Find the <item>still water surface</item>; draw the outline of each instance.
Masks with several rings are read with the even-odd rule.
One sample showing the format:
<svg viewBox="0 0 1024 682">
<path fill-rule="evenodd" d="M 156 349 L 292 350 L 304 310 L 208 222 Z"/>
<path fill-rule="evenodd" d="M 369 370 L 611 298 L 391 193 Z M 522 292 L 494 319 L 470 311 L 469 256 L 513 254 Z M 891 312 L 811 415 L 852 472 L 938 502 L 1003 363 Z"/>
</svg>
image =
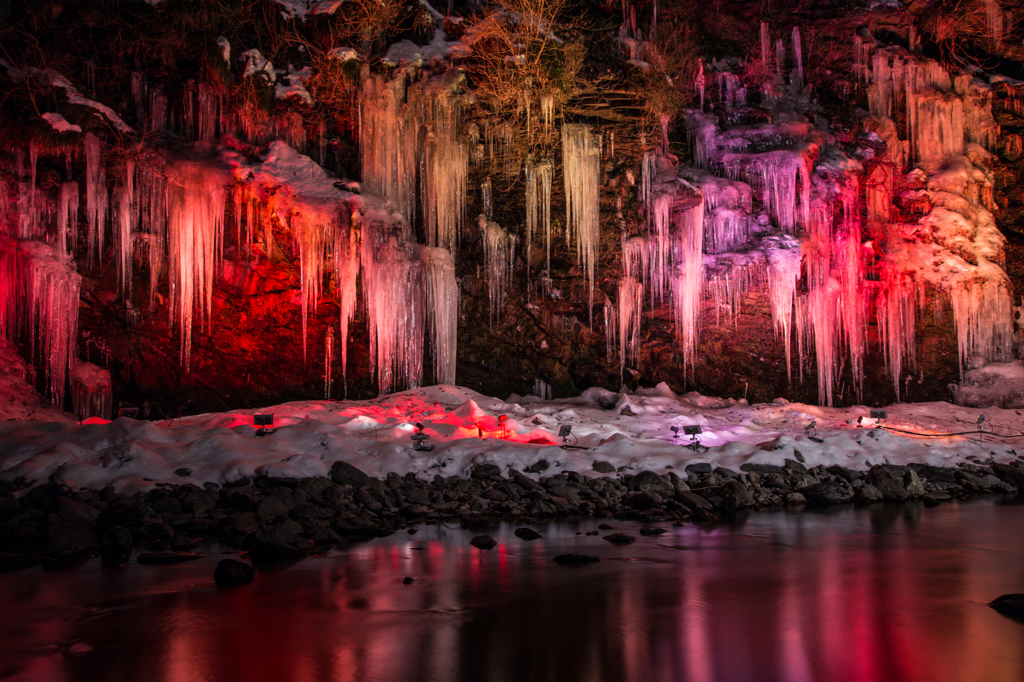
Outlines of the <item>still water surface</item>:
<svg viewBox="0 0 1024 682">
<path fill-rule="evenodd" d="M 1005 592 L 1024 592 L 1024 507 L 977 500 L 924 510 L 913 506 L 801 513 L 761 512 L 730 525 L 672 527 L 663 535 L 620 547 L 580 533 L 596 529 L 597 521 L 538 526 L 545 538 L 528 543 L 513 536 L 514 525 L 492 532 L 500 546 L 485 552 L 467 545 L 473 534 L 456 528 L 423 527 L 413 536 L 402 533 L 260 574 L 252 585 L 218 591 L 211 578 L 222 548 L 212 547 L 204 560 L 172 567 L 142 566 L 103 570 L 97 560 L 64 572 L 23 571 L 0 576 L 0 679 L 49 680 L 137 680 L 179 682 L 218 680 L 654 681 L 981 681 L 1024 680 L 1024 625 L 997 615 L 986 603 Z M 551 557 L 568 552 L 598 554 L 607 560 L 587 567 L 557 566 Z M 632 533 L 636 524 L 611 522 Z"/>
</svg>

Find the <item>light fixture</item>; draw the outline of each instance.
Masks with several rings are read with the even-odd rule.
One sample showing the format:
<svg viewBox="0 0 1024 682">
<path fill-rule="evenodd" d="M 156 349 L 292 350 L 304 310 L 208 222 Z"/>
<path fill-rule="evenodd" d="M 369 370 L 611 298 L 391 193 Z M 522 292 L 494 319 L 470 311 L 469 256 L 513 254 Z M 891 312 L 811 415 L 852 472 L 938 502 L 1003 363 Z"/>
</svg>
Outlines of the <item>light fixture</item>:
<svg viewBox="0 0 1024 682">
<path fill-rule="evenodd" d="M 700 436 L 702 433 L 702 427 L 699 425 L 684 425 L 683 428 L 684 435 L 690 435 L 690 443 L 686 445 L 686 447 L 696 452 L 700 452 L 707 449 L 701 442 Z"/>
<path fill-rule="evenodd" d="M 273 414 L 253 414 L 253 426 L 258 427 L 255 433 L 255 437 L 261 437 L 266 435 L 270 432 L 267 427 L 273 426 L 274 420 Z"/>
<path fill-rule="evenodd" d="M 429 451 L 433 450 L 433 445 L 428 442 L 429 436 L 423 432 L 424 425 L 418 422 L 415 425 L 417 431 L 413 434 L 410 437 L 413 442 L 413 449 L 417 451 Z"/>
<path fill-rule="evenodd" d="M 884 422 L 887 418 L 887 410 L 881 409 L 871 409 L 869 413 L 871 418 L 876 420 L 879 422 Z"/>
</svg>

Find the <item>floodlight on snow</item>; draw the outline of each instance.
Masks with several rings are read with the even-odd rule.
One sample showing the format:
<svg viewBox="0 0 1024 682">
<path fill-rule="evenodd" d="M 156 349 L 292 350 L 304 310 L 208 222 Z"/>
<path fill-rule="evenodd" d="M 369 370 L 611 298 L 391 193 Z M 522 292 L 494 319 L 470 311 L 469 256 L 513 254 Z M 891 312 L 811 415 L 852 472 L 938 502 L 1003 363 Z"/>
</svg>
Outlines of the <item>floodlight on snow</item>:
<svg viewBox="0 0 1024 682">
<path fill-rule="evenodd" d="M 820 443 L 825 442 L 821 439 L 816 437 L 816 427 L 817 423 L 816 420 L 813 420 L 804 426 L 806 437 L 810 440 Z"/>
<path fill-rule="evenodd" d="M 258 427 L 255 433 L 255 437 L 261 437 L 271 432 L 266 428 L 273 426 L 274 420 L 273 414 L 253 414 L 253 426 Z"/>
<path fill-rule="evenodd" d="M 429 436 L 423 432 L 424 425 L 418 422 L 415 425 L 417 431 L 413 434 L 410 437 L 413 442 L 413 449 L 417 451 L 430 451 L 433 449 L 433 445 L 428 442 Z"/>
<path fill-rule="evenodd" d="M 505 423 L 507 419 L 507 415 L 503 414 L 498 417 L 499 424 L 501 428 L 501 436 L 503 440 L 507 437 L 507 433 Z"/>
<path fill-rule="evenodd" d="M 683 433 L 690 436 L 690 442 L 686 447 L 696 452 L 698 452 L 707 449 L 701 442 L 700 436 L 702 433 L 702 427 L 699 425 L 683 425 Z"/>
<path fill-rule="evenodd" d="M 559 428 L 558 436 L 563 439 L 563 443 L 561 447 L 565 448 L 570 447 L 568 443 L 569 437 L 572 437 L 572 426 L 567 424 L 563 424 Z M 579 441 L 574 437 L 574 443 Z"/>
<path fill-rule="evenodd" d="M 976 424 L 980 426 L 982 425 L 986 418 L 985 414 L 980 414 L 976 422 Z"/>
<path fill-rule="evenodd" d="M 123 417 L 132 419 L 136 419 L 138 415 L 139 409 L 138 407 L 121 407 L 118 411 L 118 417 Z"/>
<path fill-rule="evenodd" d="M 887 410 L 879 409 L 871 409 L 869 415 L 870 413 L 870 418 L 877 420 L 879 422 L 885 421 L 887 418 Z"/>
<path fill-rule="evenodd" d="M 673 439 L 674 441 L 678 438 L 679 434 L 679 427 L 677 426 L 671 426 L 670 429 L 673 433 Z"/>
</svg>

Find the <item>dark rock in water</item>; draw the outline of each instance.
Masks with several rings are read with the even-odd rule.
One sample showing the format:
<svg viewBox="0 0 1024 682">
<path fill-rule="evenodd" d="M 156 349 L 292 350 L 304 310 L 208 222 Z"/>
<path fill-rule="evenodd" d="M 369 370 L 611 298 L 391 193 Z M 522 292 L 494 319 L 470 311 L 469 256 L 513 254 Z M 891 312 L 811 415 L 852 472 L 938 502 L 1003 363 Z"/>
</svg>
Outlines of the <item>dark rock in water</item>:
<svg viewBox="0 0 1024 682">
<path fill-rule="evenodd" d="M 144 552 L 138 555 L 137 560 L 139 564 L 150 565 L 170 565 L 187 562 L 203 558 L 204 555 L 189 553 L 172 553 L 150 552 Z"/>
<path fill-rule="evenodd" d="M 565 554 L 555 556 L 553 560 L 557 563 L 564 565 L 581 565 L 593 563 L 601 561 L 601 557 L 591 555 L 577 554 Z"/>
<path fill-rule="evenodd" d="M 802 463 L 793 459 L 786 458 L 784 461 L 784 466 L 783 468 L 794 474 L 804 474 L 808 473 L 807 467 Z"/>
<path fill-rule="evenodd" d="M 990 602 L 989 606 L 1001 614 L 1018 621 L 1024 622 L 1024 594 L 1018 593 L 1012 593 L 1003 595 Z"/>
<path fill-rule="evenodd" d="M 711 474 L 713 471 L 713 466 L 709 463 L 694 463 L 686 466 L 685 469 L 688 473 L 699 474 Z"/>
<path fill-rule="evenodd" d="M 871 468 L 867 475 L 868 480 L 882 493 L 884 499 L 892 501 L 903 501 L 909 498 L 909 494 L 903 484 L 902 475 L 900 475 L 890 467 L 885 465 L 876 465 Z"/>
<path fill-rule="evenodd" d="M 513 534 L 523 540 L 535 540 L 543 537 L 539 533 L 529 528 L 523 527 L 515 530 Z"/>
<path fill-rule="evenodd" d="M 713 508 L 713 504 L 703 497 L 691 491 L 681 491 L 676 494 L 675 499 L 681 504 L 692 510 L 696 510 L 700 509 L 709 510 Z"/>
<path fill-rule="evenodd" d="M 336 545 L 341 542 L 341 537 L 334 531 L 329 528 L 321 528 L 314 533 L 313 540 L 314 544 L 320 547 L 328 547 Z"/>
<path fill-rule="evenodd" d="M 257 572 L 255 568 L 249 563 L 234 559 L 223 559 L 218 564 L 214 573 L 214 579 L 218 587 L 226 588 L 243 585 L 253 581 Z"/>
<path fill-rule="evenodd" d="M 55 513 L 64 521 L 85 526 L 91 526 L 95 524 L 97 518 L 100 514 L 100 511 L 91 506 L 67 497 L 61 497 L 56 500 L 55 507 Z"/>
<path fill-rule="evenodd" d="M 25 554 L 0 553 L 0 573 L 15 571 L 35 566 L 41 563 L 42 559 L 37 556 Z"/>
<path fill-rule="evenodd" d="M 271 558 L 287 558 L 304 556 L 314 548 L 312 543 L 285 529 L 270 527 L 265 527 L 247 536 L 243 543 L 243 548 L 260 555 Z"/>
<path fill-rule="evenodd" d="M 279 498 L 274 495 L 266 495 L 258 504 L 256 508 L 256 515 L 261 521 L 272 522 L 279 518 L 289 514 L 289 509 Z"/>
<path fill-rule="evenodd" d="M 598 473 L 613 473 L 617 470 L 614 466 L 607 462 L 603 461 L 595 461 L 592 466 L 592 470 Z"/>
<path fill-rule="evenodd" d="M 608 524 L 603 523 L 598 525 L 598 529 L 603 530 L 612 530 L 613 528 L 614 527 Z"/>
<path fill-rule="evenodd" d="M 924 506 L 929 508 L 933 508 L 940 505 L 944 501 L 930 494 L 925 494 L 922 499 Z"/>
<path fill-rule="evenodd" d="M 856 490 L 855 496 L 858 501 L 863 502 L 875 502 L 884 499 L 883 494 L 875 486 L 870 483 L 864 483 L 861 487 Z"/>
<path fill-rule="evenodd" d="M 826 470 L 828 473 L 842 478 L 849 482 L 863 477 L 863 473 L 838 465 L 828 466 Z"/>
<path fill-rule="evenodd" d="M 1018 488 L 1024 487 L 1024 470 L 1004 464 L 994 463 L 990 467 L 993 473 L 1003 481 Z"/>
<path fill-rule="evenodd" d="M 955 475 L 956 469 L 922 464 L 910 464 L 909 468 L 914 471 L 923 479 L 929 482 L 955 483 L 956 479 Z"/>
<path fill-rule="evenodd" d="M 735 479 L 726 481 L 722 487 L 732 495 L 728 505 L 735 508 L 747 508 L 753 506 L 755 501 L 751 492 L 741 481 Z"/>
<path fill-rule="evenodd" d="M 471 478 L 479 480 L 484 480 L 494 476 L 501 476 L 501 471 L 498 466 L 491 464 L 475 464 L 471 470 Z"/>
<path fill-rule="evenodd" d="M 92 552 L 96 545 L 95 539 L 88 529 L 82 525 L 63 522 L 54 522 L 49 524 L 46 533 L 44 555 L 58 557 L 83 556 Z"/>
<path fill-rule="evenodd" d="M 837 504 L 850 501 L 853 497 L 853 490 L 849 485 L 833 482 L 824 482 L 801 488 L 798 490 L 806 499 L 809 505 L 822 505 Z"/>
<path fill-rule="evenodd" d="M 333 481 L 340 485 L 350 485 L 356 488 L 364 487 L 370 484 L 370 477 L 359 469 L 348 463 L 343 461 L 338 461 L 333 464 L 330 471 L 330 476 Z"/>
<path fill-rule="evenodd" d="M 658 536 L 665 533 L 667 531 L 662 528 L 651 526 L 645 526 L 641 527 L 639 531 L 641 535 L 646 536 Z"/>
<path fill-rule="evenodd" d="M 198 547 L 202 542 L 202 538 L 194 538 L 182 535 L 178 535 L 171 541 L 171 549 L 175 552 L 188 552 Z"/>
<path fill-rule="evenodd" d="M 230 515 L 224 518 L 219 525 L 219 532 L 223 538 L 229 542 L 236 542 L 242 539 L 246 535 L 253 532 L 258 529 L 259 525 L 255 513 L 251 512 L 245 512 Z"/>
<path fill-rule="evenodd" d="M 787 473 L 785 469 L 777 465 L 750 463 L 746 463 L 740 466 L 741 471 L 746 472 L 755 472 L 759 474 L 770 474 L 772 473 L 783 474 Z"/>
<path fill-rule="evenodd" d="M 528 491 L 545 491 L 544 487 L 532 479 L 517 471 L 513 470 L 511 476 L 515 484 L 516 484 Z"/>
<path fill-rule="evenodd" d="M 674 487 L 671 483 L 655 473 L 650 471 L 644 470 L 633 476 L 627 478 L 625 482 L 627 487 L 631 490 L 645 492 L 657 492 L 663 495 L 667 494 L 670 495 L 674 493 Z"/>
<path fill-rule="evenodd" d="M 412 577 L 408 576 L 403 579 L 403 584 L 405 585 L 409 585 L 413 584 L 416 580 Z"/>
<path fill-rule="evenodd" d="M 630 544 L 636 541 L 637 537 L 621 533 L 616 533 L 604 537 L 605 540 L 614 544 L 621 545 Z"/>
<path fill-rule="evenodd" d="M 489 535 L 482 535 L 480 536 L 476 536 L 470 540 L 470 544 L 473 546 L 483 550 L 490 550 L 499 544 Z"/>
</svg>

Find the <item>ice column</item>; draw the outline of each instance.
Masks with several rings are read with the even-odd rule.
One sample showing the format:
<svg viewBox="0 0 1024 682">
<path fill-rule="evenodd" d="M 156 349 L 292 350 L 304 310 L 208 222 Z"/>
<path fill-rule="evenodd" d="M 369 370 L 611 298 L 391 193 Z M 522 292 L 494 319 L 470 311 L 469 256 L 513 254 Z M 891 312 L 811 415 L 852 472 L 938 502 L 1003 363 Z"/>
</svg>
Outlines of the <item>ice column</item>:
<svg viewBox="0 0 1024 682">
<path fill-rule="evenodd" d="M 639 359 L 640 335 L 644 286 L 633 277 L 624 277 L 619 281 L 618 290 L 618 323 L 620 358 L 620 380 L 627 362 L 635 364 Z"/>
<path fill-rule="evenodd" d="M 592 134 L 589 124 L 565 124 L 562 129 L 563 143 L 563 170 L 566 196 L 568 237 L 575 242 L 578 261 L 582 261 L 589 286 L 589 303 L 588 308 L 591 328 L 593 324 L 593 305 L 596 261 L 599 242 L 599 230 L 600 208 L 599 201 L 600 179 L 601 136 Z"/>
<path fill-rule="evenodd" d="M 456 380 L 457 324 L 458 320 L 459 289 L 455 274 L 454 260 L 447 250 L 435 247 L 421 247 L 421 257 L 425 266 L 426 290 L 426 310 L 431 331 L 432 341 L 433 361 L 436 383 L 454 385 Z"/>
<path fill-rule="evenodd" d="M 82 420 L 94 417 L 109 419 L 112 415 L 112 383 L 110 371 L 92 363 L 79 361 L 72 368 L 70 374 L 70 380 L 72 404 L 72 411 Z"/>
<path fill-rule="evenodd" d="M 497 224 L 480 216 L 477 221 L 482 233 L 490 304 L 490 322 L 492 326 L 497 315 L 501 313 L 505 297 L 511 285 L 514 254 L 517 238 L 513 235 L 508 233 Z"/>
</svg>

